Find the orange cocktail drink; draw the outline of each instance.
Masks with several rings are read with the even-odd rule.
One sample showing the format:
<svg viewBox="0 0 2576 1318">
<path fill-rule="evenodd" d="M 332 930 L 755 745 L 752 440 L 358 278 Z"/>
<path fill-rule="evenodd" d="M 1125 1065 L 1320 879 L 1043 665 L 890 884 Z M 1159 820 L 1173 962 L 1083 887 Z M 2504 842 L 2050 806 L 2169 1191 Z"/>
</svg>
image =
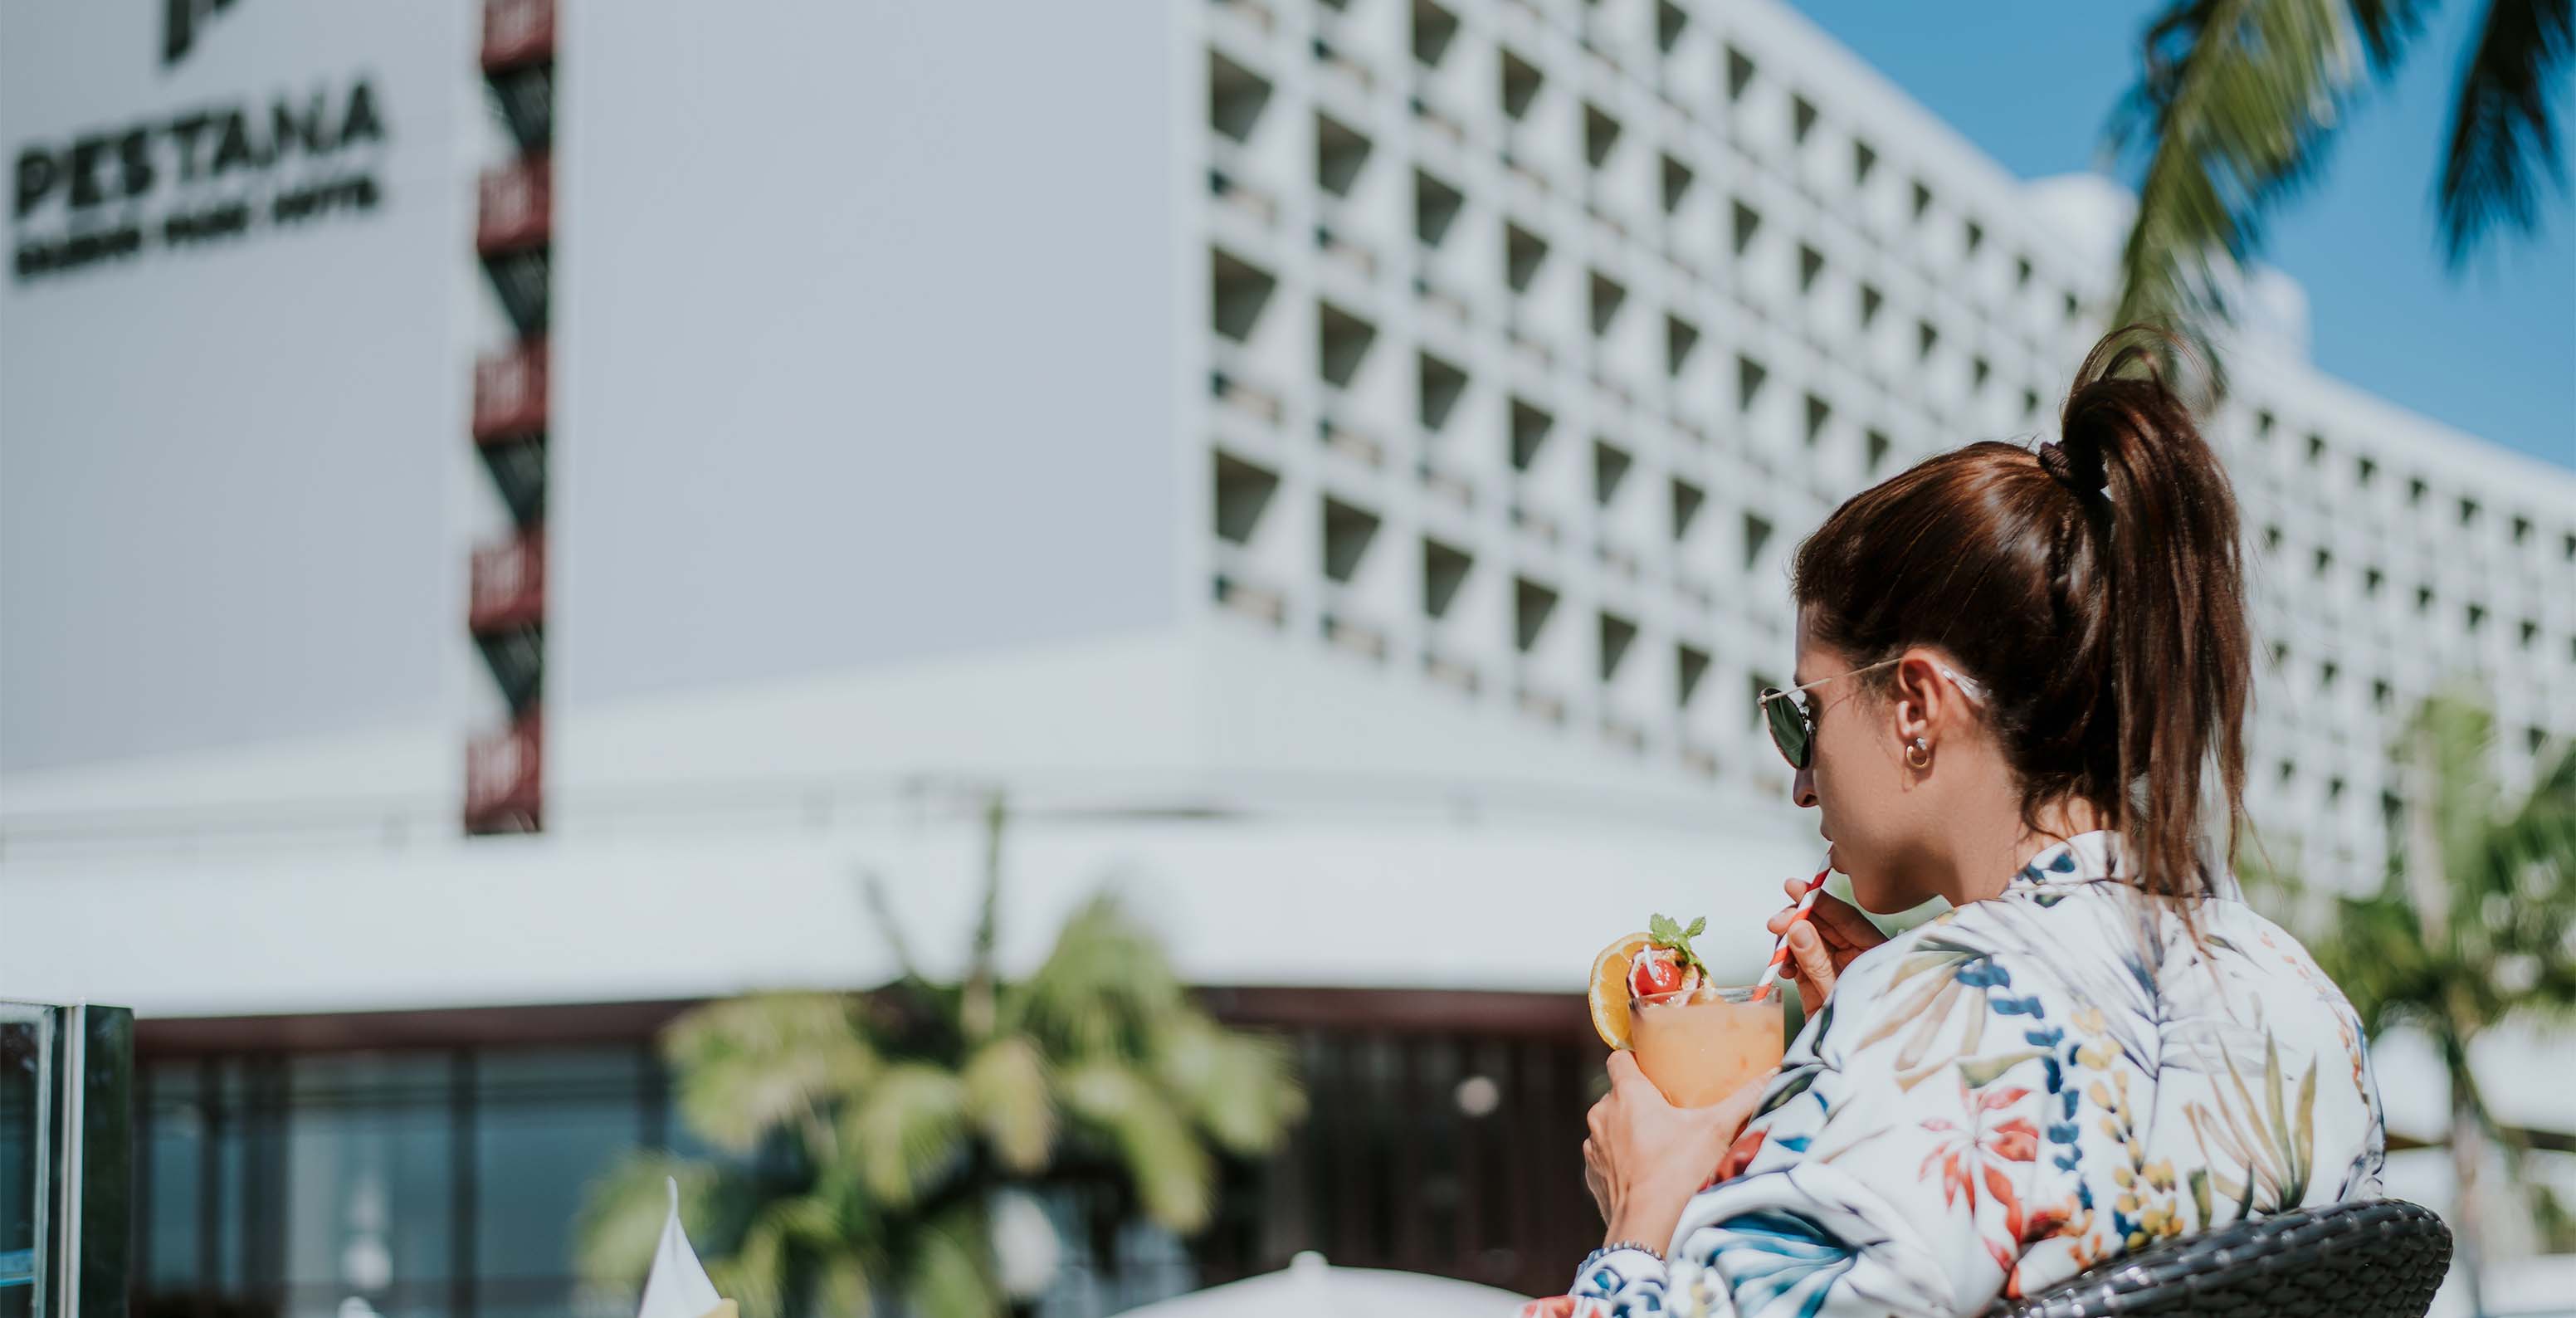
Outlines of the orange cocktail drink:
<svg viewBox="0 0 2576 1318">
<path fill-rule="evenodd" d="M 1784 1026 L 1780 993 L 1770 993 L 1756 1000 L 1752 987 L 1703 986 L 1686 1001 L 1631 1001 L 1630 1045 L 1643 1072 L 1675 1107 L 1709 1106 L 1778 1069 L 1784 1050 Z"/>
</svg>

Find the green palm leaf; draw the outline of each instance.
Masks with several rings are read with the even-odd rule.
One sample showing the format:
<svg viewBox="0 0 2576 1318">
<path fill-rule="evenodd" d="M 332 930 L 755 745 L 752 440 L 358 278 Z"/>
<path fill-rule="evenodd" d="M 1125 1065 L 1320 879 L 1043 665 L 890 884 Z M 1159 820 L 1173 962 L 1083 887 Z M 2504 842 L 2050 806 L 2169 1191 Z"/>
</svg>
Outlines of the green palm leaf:
<svg viewBox="0 0 2576 1318">
<path fill-rule="evenodd" d="M 2489 0 L 2481 28 L 2459 80 L 2446 153 L 2436 194 L 2442 245 L 2451 268 L 2460 268 L 2479 238 L 2500 222 L 2527 233 L 2537 226 L 2539 185 L 2544 175 L 2564 187 L 2550 99 L 2556 73 L 2567 65 L 2572 44 L 2571 0 Z"/>
<path fill-rule="evenodd" d="M 629 1154 L 589 1185 L 574 1231 L 574 1270 L 588 1284 L 617 1292 L 638 1287 L 648 1270 L 670 1211 L 668 1180 L 678 1181 L 681 1214 L 703 1241 L 729 1241 L 741 1232 L 750 1208 L 748 1188 L 713 1165 L 686 1161 L 656 1151 Z"/>
<path fill-rule="evenodd" d="M 845 996 L 819 993 L 775 993 L 720 1001 L 691 1011 L 670 1025 L 664 1037 L 664 1053 L 676 1073 L 678 1105 L 692 1128 L 716 1146 L 737 1153 L 750 1151 L 764 1132 L 786 1125 L 814 1121 L 875 1076 L 882 1064 L 854 1020 Z"/>
<path fill-rule="evenodd" d="M 1185 1117 L 1137 1071 L 1113 1061 L 1093 1060 L 1065 1072 L 1061 1090 L 1068 1112 L 1103 1136 L 1117 1150 L 1148 1218 L 1178 1233 L 1193 1234 L 1205 1226 L 1210 1214 L 1214 1169 L 1212 1160 Z"/>
<path fill-rule="evenodd" d="M 1034 1043 L 1022 1035 L 1003 1035 L 983 1044 L 969 1061 L 962 1075 L 964 1112 L 1007 1170 L 1030 1175 L 1045 1168 L 1056 1138 L 1057 1114 L 1044 1058 Z"/>
<path fill-rule="evenodd" d="M 859 1178 L 873 1197 L 897 1208 L 917 1201 L 959 1161 L 964 1149 L 965 1089 L 955 1073 L 926 1062 L 903 1062 L 890 1065 L 843 1115 L 840 1131 L 843 1151 L 856 1161 Z"/>
<path fill-rule="evenodd" d="M 1045 962 L 1013 998 L 999 1028 L 1024 1029 L 1058 1053 L 1075 1056 L 1142 1051 L 1141 1031 L 1185 1005 L 1185 994 L 1155 936 L 1129 918 L 1116 897 L 1104 893 L 1084 906 L 1065 925 Z"/>
<path fill-rule="evenodd" d="M 1274 1152 L 1305 1110 L 1305 1098 L 1295 1079 L 1293 1053 L 1285 1041 L 1268 1036 L 1224 1030 L 1201 1013 L 1191 1012 L 1170 1019 L 1157 1034 L 1154 1059 L 1158 1076 L 1182 1109 L 1230 1154 L 1253 1157 Z"/>
<path fill-rule="evenodd" d="M 969 1207 L 960 1207 L 925 1225 L 913 1238 L 912 1261 L 905 1280 L 906 1299 L 912 1313 L 950 1318 L 981 1318 L 1002 1313 L 1003 1306 L 981 1212 Z"/>
</svg>

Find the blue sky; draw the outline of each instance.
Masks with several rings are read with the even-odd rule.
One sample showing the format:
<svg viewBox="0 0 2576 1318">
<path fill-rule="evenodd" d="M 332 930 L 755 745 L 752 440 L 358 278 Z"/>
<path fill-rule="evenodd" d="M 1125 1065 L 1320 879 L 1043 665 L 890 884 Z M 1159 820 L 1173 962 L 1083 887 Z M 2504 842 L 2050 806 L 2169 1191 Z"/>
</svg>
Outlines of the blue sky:
<svg viewBox="0 0 2576 1318">
<path fill-rule="evenodd" d="M 2565 191 L 2547 193 L 2538 235 L 2498 234 L 2455 278 L 2436 250 L 2431 195 L 2448 118 L 2450 90 L 2484 3 L 2451 0 L 2441 6 L 2397 77 L 2369 91 L 2335 144 L 2322 179 L 2278 213 L 2267 234 L 2266 259 L 2300 280 L 2311 302 L 2314 357 L 2324 369 L 2417 411 L 2564 466 L 2576 467 L 2576 208 Z M 2109 109 L 2133 82 L 2139 33 L 2160 4 L 2129 0 L 1985 0 L 1932 5 L 1919 0 L 1792 0 L 1798 8 L 2011 170 L 2028 178 L 2095 166 Z M 2562 78 L 2557 94 L 2562 153 L 2576 152 L 2576 80 Z"/>
</svg>

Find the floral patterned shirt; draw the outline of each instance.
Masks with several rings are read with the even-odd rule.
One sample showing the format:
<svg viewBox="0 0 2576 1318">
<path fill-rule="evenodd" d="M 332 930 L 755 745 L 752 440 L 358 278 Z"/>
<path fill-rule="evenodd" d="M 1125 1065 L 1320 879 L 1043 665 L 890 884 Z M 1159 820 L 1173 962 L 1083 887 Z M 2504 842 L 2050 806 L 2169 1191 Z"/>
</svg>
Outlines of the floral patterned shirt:
<svg viewBox="0 0 2576 1318">
<path fill-rule="evenodd" d="M 1529 1315 L 1959 1315 L 2042 1290 L 2121 1252 L 2261 1214 L 2378 1195 L 2385 1133 L 2363 1037 L 2350 1005 L 2294 938 L 2248 908 L 2234 893 L 2195 902 L 2198 943 L 2177 911 L 2119 880 L 2117 835 L 2094 831 L 2037 854 L 1999 897 L 1958 908 L 1855 959 L 1792 1046 L 1743 1133 L 1681 1216 L 1663 1261 L 1634 1248 L 1595 1254 L 1567 1295 L 1532 1303 Z"/>
</svg>

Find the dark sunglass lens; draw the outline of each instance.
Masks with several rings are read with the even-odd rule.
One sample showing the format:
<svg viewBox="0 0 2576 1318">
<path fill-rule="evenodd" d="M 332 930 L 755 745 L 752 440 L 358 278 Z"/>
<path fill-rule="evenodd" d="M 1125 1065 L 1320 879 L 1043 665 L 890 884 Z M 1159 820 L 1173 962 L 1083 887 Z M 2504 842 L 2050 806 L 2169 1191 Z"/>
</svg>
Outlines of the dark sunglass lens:
<svg viewBox="0 0 2576 1318">
<path fill-rule="evenodd" d="M 1767 725 L 1776 747 L 1794 769 L 1803 769 L 1806 765 L 1809 738 L 1806 724 L 1790 696 L 1767 692 L 1764 703 Z"/>
</svg>

